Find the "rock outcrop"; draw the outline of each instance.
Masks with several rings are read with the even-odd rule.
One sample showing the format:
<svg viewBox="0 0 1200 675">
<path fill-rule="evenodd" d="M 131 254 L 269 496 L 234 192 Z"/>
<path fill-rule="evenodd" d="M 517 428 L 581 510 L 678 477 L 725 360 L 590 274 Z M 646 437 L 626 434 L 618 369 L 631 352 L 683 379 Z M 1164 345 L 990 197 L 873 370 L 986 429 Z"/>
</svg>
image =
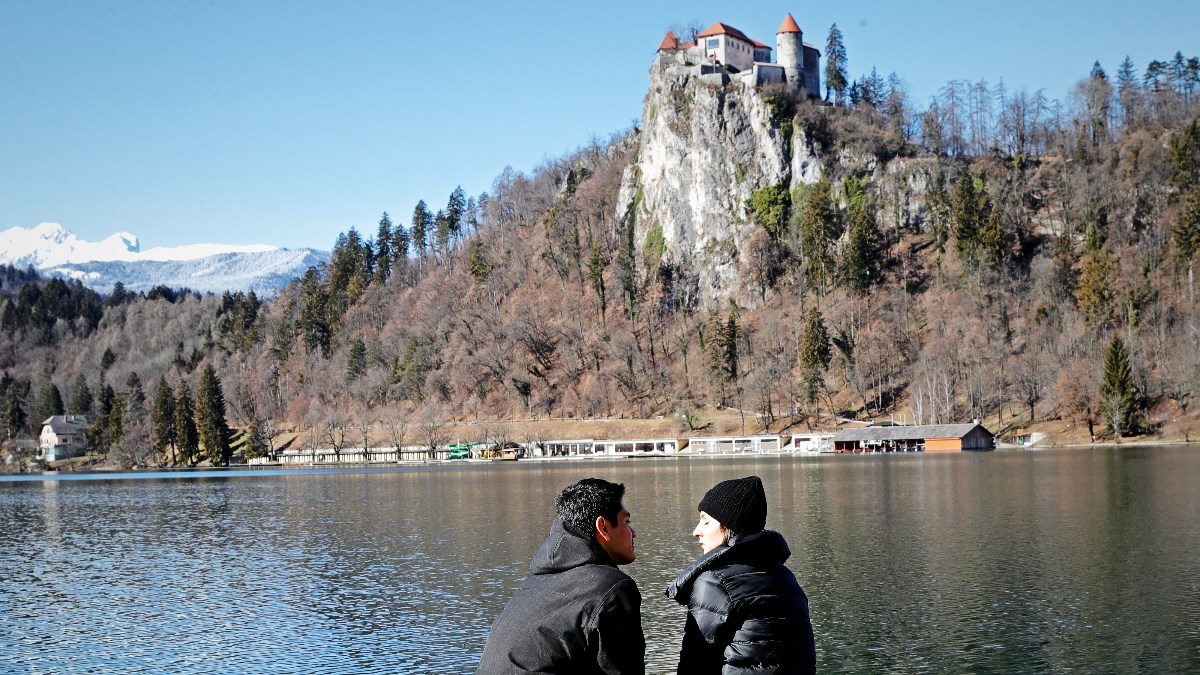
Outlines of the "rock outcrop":
<svg viewBox="0 0 1200 675">
<path fill-rule="evenodd" d="M 696 279 L 701 307 L 714 307 L 738 291 L 740 256 L 756 227 L 746 209 L 751 193 L 759 187 L 781 185 L 791 189 L 801 183 L 814 183 L 825 172 L 822 163 L 801 131 L 790 134 L 761 89 L 722 77 L 720 73 L 700 74 L 701 66 L 686 65 L 681 53 L 678 59 L 658 58 L 650 71 L 650 87 L 645 100 L 637 159 L 626 172 L 619 208 L 636 219 L 635 242 L 642 247 L 649 236 L 661 236 L 664 243 L 663 262 Z"/>
<path fill-rule="evenodd" d="M 747 203 L 756 189 L 780 186 L 792 193 L 803 185 L 811 185 L 826 175 L 869 175 L 881 212 L 880 227 L 920 225 L 924 218 L 923 196 L 930 171 L 923 162 L 899 160 L 883 166 L 872 154 L 843 149 L 824 157 L 796 119 L 782 91 L 752 86 L 709 67 L 690 64 L 686 51 L 658 57 L 650 70 L 650 85 L 645 101 L 636 159 L 625 172 L 618 212 L 634 219 L 636 245 L 645 248 L 647 240 L 661 243 L 663 263 L 674 267 L 676 273 L 693 281 L 700 309 L 719 309 L 729 297 L 750 305 L 755 298 L 742 287 L 742 263 L 757 227 Z"/>
</svg>

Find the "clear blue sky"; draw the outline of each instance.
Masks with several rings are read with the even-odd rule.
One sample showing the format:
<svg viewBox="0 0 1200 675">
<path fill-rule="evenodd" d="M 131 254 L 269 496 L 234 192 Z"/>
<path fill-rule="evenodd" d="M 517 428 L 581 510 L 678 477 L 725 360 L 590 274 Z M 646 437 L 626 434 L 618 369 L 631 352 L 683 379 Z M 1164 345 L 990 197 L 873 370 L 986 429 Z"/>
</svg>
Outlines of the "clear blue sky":
<svg viewBox="0 0 1200 675">
<path fill-rule="evenodd" d="M 785 13 L 792 12 L 809 42 L 822 49 L 833 22 L 844 32 L 851 76 L 896 71 L 921 107 L 949 79 L 1005 81 L 1010 90 L 1040 90 L 1065 103 L 1070 89 L 1098 60 L 1112 74 L 1127 54 L 1141 73 L 1150 60 L 1200 53 L 1200 2 L 1149 0 L 1137 3 L 1082 0 L 780 3 L 754 2 L 478 2 L 290 1 L 0 0 L 0 230 L 53 220 L 91 241 L 122 230 L 139 235 L 144 248 L 206 242 L 329 248 L 338 232 L 354 227 L 370 237 L 383 210 L 406 224 L 419 198 L 438 209 L 458 184 L 471 196 L 487 190 L 506 164 L 522 172 L 638 120 L 654 50 L 669 26 L 722 21 L 769 45 Z"/>
</svg>

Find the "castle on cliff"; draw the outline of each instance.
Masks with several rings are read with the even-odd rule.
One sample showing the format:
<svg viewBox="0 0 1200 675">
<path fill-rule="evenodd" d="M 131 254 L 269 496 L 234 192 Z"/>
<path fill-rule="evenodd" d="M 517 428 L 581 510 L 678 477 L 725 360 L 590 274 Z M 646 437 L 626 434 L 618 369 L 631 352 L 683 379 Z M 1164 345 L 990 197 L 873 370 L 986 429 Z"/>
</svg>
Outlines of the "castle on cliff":
<svg viewBox="0 0 1200 675">
<path fill-rule="evenodd" d="M 705 80 L 740 81 L 756 86 L 773 83 L 787 84 L 813 98 L 820 98 L 819 52 L 814 46 L 804 43 L 801 29 L 789 12 L 776 33 L 776 59 L 772 62 L 771 47 L 748 37 L 736 28 L 719 21 L 697 35 L 697 42 L 681 42 L 675 34 L 669 31 L 658 48 L 658 63 L 665 66 L 686 66 L 696 69 Z"/>
</svg>

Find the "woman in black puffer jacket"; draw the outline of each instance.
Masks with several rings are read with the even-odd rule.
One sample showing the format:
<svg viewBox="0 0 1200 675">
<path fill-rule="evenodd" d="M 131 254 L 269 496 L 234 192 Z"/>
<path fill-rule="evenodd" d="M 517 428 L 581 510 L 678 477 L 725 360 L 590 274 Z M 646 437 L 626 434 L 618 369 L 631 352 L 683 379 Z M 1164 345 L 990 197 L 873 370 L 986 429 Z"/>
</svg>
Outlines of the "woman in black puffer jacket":
<svg viewBox="0 0 1200 675">
<path fill-rule="evenodd" d="M 708 491 L 699 504 L 700 520 L 694 532 L 704 554 L 682 571 L 667 589 L 667 595 L 689 608 L 678 668 L 680 675 L 711 673 L 815 673 L 815 648 L 807 597 L 791 571 L 783 564 L 791 552 L 781 534 L 764 529 L 767 510 L 765 492 L 758 476 L 723 481 Z"/>
</svg>

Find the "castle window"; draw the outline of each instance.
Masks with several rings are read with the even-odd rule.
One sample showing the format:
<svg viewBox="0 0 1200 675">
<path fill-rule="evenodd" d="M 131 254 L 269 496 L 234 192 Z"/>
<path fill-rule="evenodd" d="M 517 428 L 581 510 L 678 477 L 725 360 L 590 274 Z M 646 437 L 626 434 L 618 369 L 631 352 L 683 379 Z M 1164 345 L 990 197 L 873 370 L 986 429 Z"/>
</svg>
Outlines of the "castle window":
<svg viewBox="0 0 1200 675">
<path fill-rule="evenodd" d="M 709 38 L 707 41 L 707 48 L 713 49 L 715 48 L 719 48 L 719 38 Z"/>
</svg>

